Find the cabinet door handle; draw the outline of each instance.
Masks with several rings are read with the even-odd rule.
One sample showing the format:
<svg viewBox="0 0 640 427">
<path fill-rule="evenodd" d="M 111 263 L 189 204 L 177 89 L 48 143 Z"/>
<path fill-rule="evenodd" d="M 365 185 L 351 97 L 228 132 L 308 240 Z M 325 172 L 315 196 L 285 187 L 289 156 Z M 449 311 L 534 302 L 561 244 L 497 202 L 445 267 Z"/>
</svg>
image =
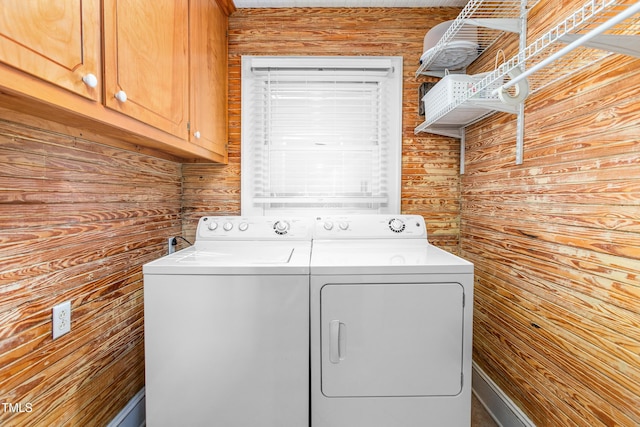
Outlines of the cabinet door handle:
<svg viewBox="0 0 640 427">
<path fill-rule="evenodd" d="M 200 139 L 201 135 L 200 131 L 196 131 L 195 133 L 194 131 L 194 136 L 196 139 Z"/>
<path fill-rule="evenodd" d="M 127 101 L 127 97 L 126 92 L 125 93 L 122 89 L 115 94 L 115 98 L 119 101 L 123 103 Z"/>
<path fill-rule="evenodd" d="M 94 74 L 90 73 L 85 75 L 82 79 L 85 84 L 89 87 L 91 88 L 95 88 L 98 84 L 98 82 L 97 78 Z"/>
</svg>

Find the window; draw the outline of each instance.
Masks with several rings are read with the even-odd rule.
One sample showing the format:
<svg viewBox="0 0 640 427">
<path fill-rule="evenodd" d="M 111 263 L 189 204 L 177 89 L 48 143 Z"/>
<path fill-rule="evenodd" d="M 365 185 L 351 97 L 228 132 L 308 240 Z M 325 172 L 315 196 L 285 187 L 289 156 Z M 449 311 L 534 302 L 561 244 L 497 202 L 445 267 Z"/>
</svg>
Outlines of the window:
<svg viewBox="0 0 640 427">
<path fill-rule="evenodd" d="M 242 169 L 241 206 L 243 215 L 370 213 L 400 213 L 401 120 L 402 104 L 402 57 L 269 57 L 243 56 L 242 61 Z"/>
</svg>

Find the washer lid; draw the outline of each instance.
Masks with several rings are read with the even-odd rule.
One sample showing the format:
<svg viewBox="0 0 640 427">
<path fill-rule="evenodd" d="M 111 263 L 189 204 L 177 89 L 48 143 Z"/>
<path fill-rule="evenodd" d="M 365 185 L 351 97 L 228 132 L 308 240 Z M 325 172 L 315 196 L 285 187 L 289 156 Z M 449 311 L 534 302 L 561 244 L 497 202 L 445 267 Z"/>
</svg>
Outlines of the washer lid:
<svg viewBox="0 0 640 427">
<path fill-rule="evenodd" d="M 250 275 L 259 274 L 309 274 L 309 268 L 311 243 L 303 241 L 272 242 L 262 241 L 229 241 L 207 246 L 203 249 L 192 247 L 174 253 L 144 265 L 143 270 L 144 274 L 163 274 L 167 275 L 206 274 Z"/>
<path fill-rule="evenodd" d="M 368 240 L 314 241 L 311 262 L 311 274 L 421 274 L 473 273 L 473 264 L 448 252 L 431 245 L 426 240 L 410 239 L 408 240 Z"/>
</svg>

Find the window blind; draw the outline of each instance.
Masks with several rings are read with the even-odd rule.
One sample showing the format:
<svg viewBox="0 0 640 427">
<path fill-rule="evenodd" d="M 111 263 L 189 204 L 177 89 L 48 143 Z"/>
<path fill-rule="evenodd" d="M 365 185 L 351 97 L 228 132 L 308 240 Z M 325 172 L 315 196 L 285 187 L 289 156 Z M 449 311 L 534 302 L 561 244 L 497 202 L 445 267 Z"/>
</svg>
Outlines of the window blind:
<svg viewBox="0 0 640 427">
<path fill-rule="evenodd" d="M 242 186 L 242 214 L 262 214 L 320 212 L 366 213 L 399 212 L 399 154 L 401 142 L 399 121 L 401 84 L 397 69 L 402 65 L 387 59 L 355 58 L 299 58 L 243 57 Z"/>
</svg>

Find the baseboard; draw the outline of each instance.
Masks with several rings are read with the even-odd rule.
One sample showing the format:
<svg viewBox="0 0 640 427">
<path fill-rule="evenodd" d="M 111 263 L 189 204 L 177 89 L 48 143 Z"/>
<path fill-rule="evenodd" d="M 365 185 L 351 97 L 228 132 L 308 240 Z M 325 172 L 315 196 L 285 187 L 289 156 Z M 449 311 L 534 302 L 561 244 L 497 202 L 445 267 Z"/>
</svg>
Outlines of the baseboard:
<svg viewBox="0 0 640 427">
<path fill-rule="evenodd" d="M 499 426 L 504 427 L 537 427 L 522 411 L 486 374 L 475 362 L 473 362 L 472 383 L 473 392 Z M 145 390 L 143 387 L 127 404 L 113 420 L 109 423 L 107 427 L 143 427 L 146 425 L 145 404 L 144 400 L 145 396 Z"/>
<path fill-rule="evenodd" d="M 143 387 L 125 406 L 108 425 L 107 427 L 144 427 L 146 424 L 145 399 L 145 388 Z"/>
<path fill-rule="evenodd" d="M 526 415 L 486 374 L 475 362 L 473 362 L 472 385 L 473 392 L 500 427 L 537 427 Z"/>
</svg>

